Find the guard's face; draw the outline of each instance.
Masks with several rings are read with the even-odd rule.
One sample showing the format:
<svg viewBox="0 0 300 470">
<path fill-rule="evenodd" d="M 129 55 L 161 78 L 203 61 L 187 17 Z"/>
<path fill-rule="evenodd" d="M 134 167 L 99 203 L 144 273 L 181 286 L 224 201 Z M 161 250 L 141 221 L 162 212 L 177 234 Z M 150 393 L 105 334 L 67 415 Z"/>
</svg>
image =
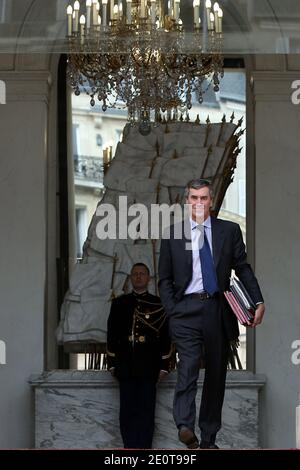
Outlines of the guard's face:
<svg viewBox="0 0 300 470">
<path fill-rule="evenodd" d="M 132 269 L 131 274 L 131 281 L 132 285 L 135 290 L 146 290 L 150 279 L 150 277 L 148 273 L 146 268 L 143 266 L 136 266 Z"/>
<path fill-rule="evenodd" d="M 195 189 L 191 188 L 189 191 L 189 195 L 186 201 L 187 204 L 189 204 L 190 214 L 193 220 L 200 224 L 210 215 L 210 210 L 212 206 L 212 199 L 210 195 L 209 187 L 203 187 L 199 189 Z"/>
</svg>

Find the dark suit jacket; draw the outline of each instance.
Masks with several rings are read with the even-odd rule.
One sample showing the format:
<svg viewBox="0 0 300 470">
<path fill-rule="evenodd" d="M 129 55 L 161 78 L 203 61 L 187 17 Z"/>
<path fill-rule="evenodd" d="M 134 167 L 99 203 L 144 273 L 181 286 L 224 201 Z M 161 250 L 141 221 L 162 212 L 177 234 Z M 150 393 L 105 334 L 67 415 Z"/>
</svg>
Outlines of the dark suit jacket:
<svg viewBox="0 0 300 470">
<path fill-rule="evenodd" d="M 211 217 L 212 233 L 212 243 L 214 260 L 220 292 L 223 292 L 229 288 L 231 270 L 234 269 L 238 277 L 244 284 L 255 303 L 264 301 L 256 278 L 251 267 L 247 262 L 245 247 L 243 242 L 241 230 L 238 224 L 231 222 Z M 159 287 L 160 297 L 168 315 L 172 315 L 172 312 L 175 306 L 182 298 L 192 278 L 192 250 L 186 250 L 186 243 L 190 241 L 183 235 L 181 239 L 174 239 L 174 225 L 170 230 L 170 239 L 162 239 L 161 244 L 159 264 Z M 228 339 L 235 339 L 239 334 L 237 320 L 223 296 L 221 298 L 223 313 L 223 322 L 226 335 Z"/>
<path fill-rule="evenodd" d="M 164 310 L 161 304 L 160 298 L 146 292 L 142 294 L 137 294 L 133 293 L 121 296 L 113 300 L 107 326 L 107 354 L 108 368 L 115 367 L 115 375 L 120 379 L 126 379 L 135 377 L 150 378 L 156 381 L 160 370 L 169 370 L 171 362 L 171 341 L 168 332 L 168 324 Z"/>
</svg>

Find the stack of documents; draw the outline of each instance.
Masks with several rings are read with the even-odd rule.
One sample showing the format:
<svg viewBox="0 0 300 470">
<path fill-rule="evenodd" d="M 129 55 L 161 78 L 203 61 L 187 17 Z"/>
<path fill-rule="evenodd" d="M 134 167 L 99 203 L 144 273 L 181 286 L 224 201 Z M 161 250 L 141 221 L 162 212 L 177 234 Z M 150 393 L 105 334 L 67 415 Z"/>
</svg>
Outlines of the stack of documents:
<svg viewBox="0 0 300 470">
<path fill-rule="evenodd" d="M 225 291 L 224 294 L 227 300 L 238 320 L 242 325 L 247 326 L 252 324 L 255 313 L 256 306 L 246 289 L 240 280 L 236 277 L 232 277 L 230 281 L 230 287 L 229 291 Z"/>
</svg>

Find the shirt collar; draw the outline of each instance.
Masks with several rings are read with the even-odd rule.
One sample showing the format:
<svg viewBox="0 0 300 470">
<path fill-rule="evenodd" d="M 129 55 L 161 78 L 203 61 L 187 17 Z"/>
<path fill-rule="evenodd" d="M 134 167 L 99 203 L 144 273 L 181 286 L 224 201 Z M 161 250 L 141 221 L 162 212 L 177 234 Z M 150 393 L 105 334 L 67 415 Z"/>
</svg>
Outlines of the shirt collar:
<svg viewBox="0 0 300 470">
<path fill-rule="evenodd" d="M 143 296 L 147 294 L 149 292 L 146 290 L 142 292 L 138 292 L 133 289 L 132 292 L 133 295 L 136 296 Z"/>
<path fill-rule="evenodd" d="M 211 216 L 207 216 L 209 217 L 204 221 L 204 223 L 200 225 L 204 225 L 205 228 L 207 228 L 211 229 Z M 199 224 L 198 224 L 191 218 L 190 217 L 191 228 L 193 231 L 195 227 L 196 228 Z"/>
</svg>

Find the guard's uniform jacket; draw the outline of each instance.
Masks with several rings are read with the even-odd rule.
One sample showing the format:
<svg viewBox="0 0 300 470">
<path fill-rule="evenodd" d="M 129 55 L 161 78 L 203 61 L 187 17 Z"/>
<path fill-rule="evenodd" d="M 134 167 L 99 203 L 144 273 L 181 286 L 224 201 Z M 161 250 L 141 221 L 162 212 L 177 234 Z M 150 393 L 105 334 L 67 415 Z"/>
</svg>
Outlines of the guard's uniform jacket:
<svg viewBox="0 0 300 470">
<path fill-rule="evenodd" d="M 138 295 L 134 290 L 131 294 L 123 295 L 113 300 L 108 321 L 107 348 L 107 356 L 108 368 L 115 367 L 115 374 L 117 378 L 122 379 L 133 377 L 142 377 L 154 379 L 156 382 L 160 370 L 164 370 L 169 371 L 171 362 L 171 343 L 168 331 L 168 326 L 166 316 L 159 297 L 152 295 L 147 292 Z"/>
</svg>

